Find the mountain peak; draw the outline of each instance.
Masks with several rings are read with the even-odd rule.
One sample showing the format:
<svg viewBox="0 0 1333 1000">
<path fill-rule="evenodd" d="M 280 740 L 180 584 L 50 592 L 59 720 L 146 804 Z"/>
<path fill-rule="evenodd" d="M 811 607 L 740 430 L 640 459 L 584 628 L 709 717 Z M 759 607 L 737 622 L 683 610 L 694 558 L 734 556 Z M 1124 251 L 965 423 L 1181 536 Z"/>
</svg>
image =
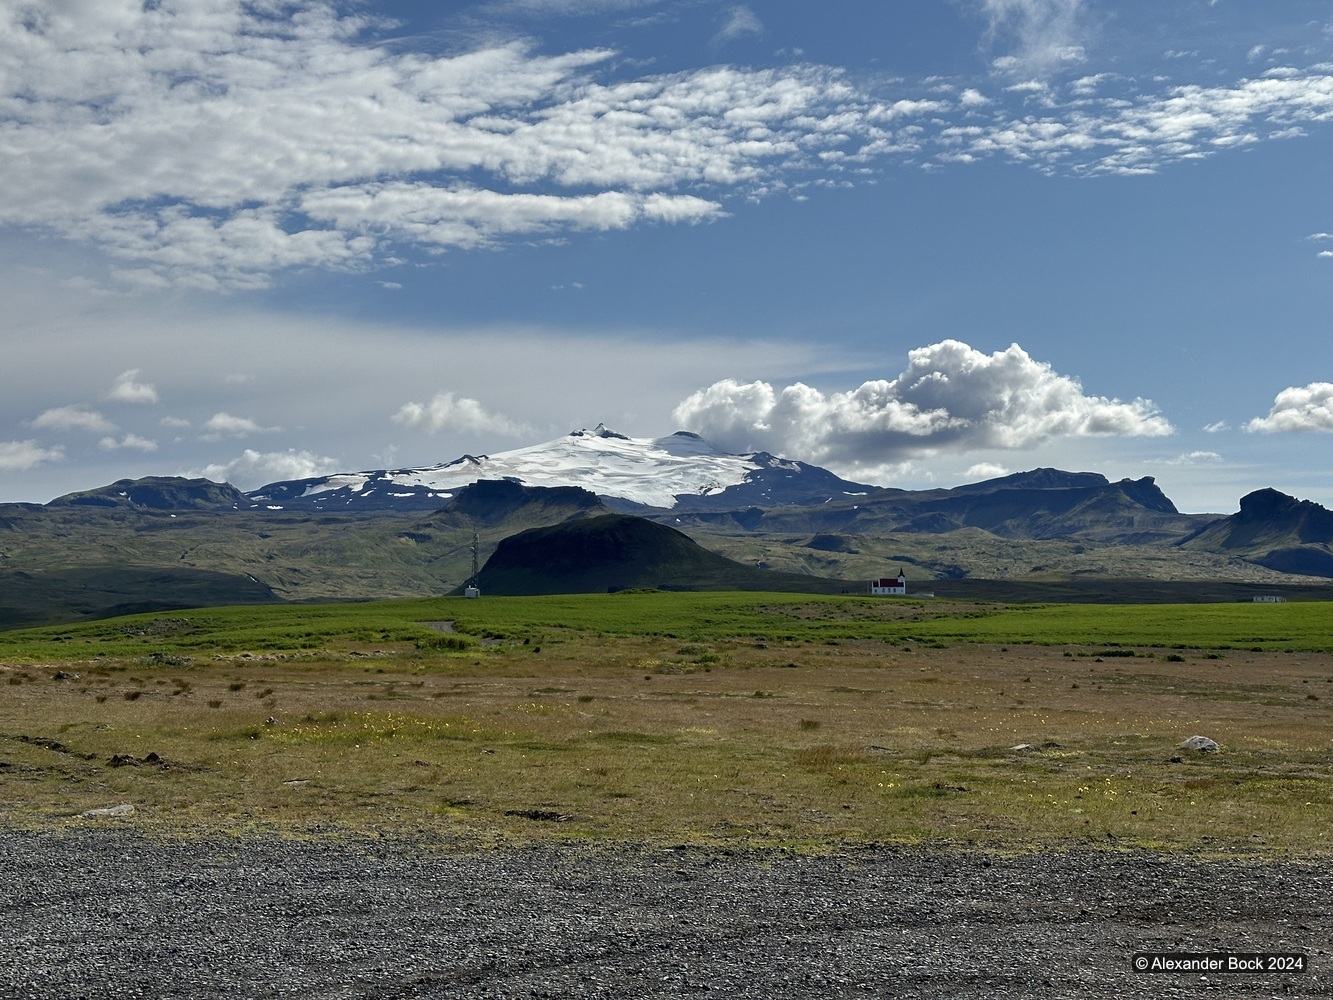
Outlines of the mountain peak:
<svg viewBox="0 0 1333 1000">
<path fill-rule="evenodd" d="M 221 484 L 202 478 L 190 479 L 179 477 L 145 477 L 138 479 L 122 479 L 103 487 L 64 495 L 50 501 L 49 506 L 119 507 L 155 510 L 232 510 L 249 505 L 248 498 L 229 484 Z"/>
<path fill-rule="evenodd" d="M 725 453 L 695 433 L 677 432 L 662 438 L 631 438 L 599 423 L 593 429 L 581 428 L 557 439 L 491 455 L 467 456 L 430 468 L 340 474 L 264 486 L 248 494 L 250 508 L 356 511 L 390 509 L 437 510 L 469 484 L 482 480 L 509 480 L 527 486 L 580 486 L 627 511 L 646 508 L 710 510 L 820 502 L 867 494 L 874 487 L 848 482 L 827 471 L 763 453 L 746 455 Z"/>
<path fill-rule="evenodd" d="M 1003 489 L 1079 489 L 1094 488 L 1109 485 L 1109 481 L 1103 474 L 1084 472 L 1068 472 L 1057 469 L 1044 467 L 958 487 L 954 489 L 981 492 Z"/>
<path fill-rule="evenodd" d="M 604 423 L 600 422 L 591 430 L 584 428 L 570 432 L 570 437 L 590 437 L 606 439 L 616 439 L 628 441 L 632 440 L 627 436 L 614 431 L 606 427 Z"/>
<path fill-rule="evenodd" d="M 1295 511 L 1303 504 L 1315 505 L 1308 501 L 1301 501 L 1270 487 L 1253 491 L 1240 499 L 1239 512 L 1235 516 L 1238 521 L 1247 521 L 1270 518 Z"/>
<path fill-rule="evenodd" d="M 1240 499 L 1240 511 L 1233 515 L 1219 519 L 1183 541 L 1191 548 L 1212 548 L 1229 553 L 1239 554 L 1250 561 L 1277 571 L 1333 578 L 1333 556 L 1328 549 L 1333 540 L 1333 512 L 1312 501 L 1298 499 L 1270 487 L 1250 492 Z"/>
</svg>

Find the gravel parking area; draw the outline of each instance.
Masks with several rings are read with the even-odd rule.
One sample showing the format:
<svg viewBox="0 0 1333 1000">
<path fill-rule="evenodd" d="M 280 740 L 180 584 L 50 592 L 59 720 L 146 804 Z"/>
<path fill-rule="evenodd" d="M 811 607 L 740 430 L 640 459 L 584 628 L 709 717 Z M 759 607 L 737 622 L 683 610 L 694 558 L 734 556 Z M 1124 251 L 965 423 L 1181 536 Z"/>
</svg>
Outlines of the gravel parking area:
<svg viewBox="0 0 1333 1000">
<path fill-rule="evenodd" d="M 411 998 L 900 997 L 1296 997 L 1333 995 L 1333 870 L 1327 865 L 1221 862 L 1139 853 L 1078 852 L 1003 858 L 911 848 L 853 848 L 826 856 L 546 845 L 463 854 L 438 845 L 397 841 L 149 840 L 123 827 L 47 833 L 0 832 L 1 996 L 34 1000 L 229 997 Z M 1307 971 L 1274 973 L 1134 972 L 1131 957 L 1138 952 L 1304 953 Z"/>
</svg>

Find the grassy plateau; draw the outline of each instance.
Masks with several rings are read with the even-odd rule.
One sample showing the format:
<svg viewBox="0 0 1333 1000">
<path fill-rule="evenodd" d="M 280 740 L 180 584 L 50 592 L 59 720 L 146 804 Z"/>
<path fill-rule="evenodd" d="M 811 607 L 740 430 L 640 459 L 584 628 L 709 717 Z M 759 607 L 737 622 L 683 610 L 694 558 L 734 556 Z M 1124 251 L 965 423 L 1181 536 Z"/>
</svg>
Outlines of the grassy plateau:
<svg viewBox="0 0 1333 1000">
<path fill-rule="evenodd" d="M 171 835 L 266 832 L 295 836 L 362 834 L 437 836 L 474 846 L 543 838 L 822 848 L 844 843 L 919 842 L 1010 851 L 1090 844 L 1313 858 L 1333 854 L 1333 603 L 1154 605 L 1021 605 L 766 594 L 627 592 L 560 597 L 404 600 L 361 604 L 212 608 L 0 633 L 0 823 L 27 828 L 112 822 Z M 1217 740 L 1222 750 L 1208 755 L 1179 746 L 1196 733 Z"/>
</svg>

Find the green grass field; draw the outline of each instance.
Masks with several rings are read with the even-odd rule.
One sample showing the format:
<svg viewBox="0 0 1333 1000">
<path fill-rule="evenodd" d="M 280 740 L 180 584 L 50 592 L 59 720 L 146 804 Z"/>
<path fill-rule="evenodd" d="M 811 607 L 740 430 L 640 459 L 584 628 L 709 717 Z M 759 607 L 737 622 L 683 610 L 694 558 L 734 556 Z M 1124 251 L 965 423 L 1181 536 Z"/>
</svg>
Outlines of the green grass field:
<svg viewBox="0 0 1333 1000">
<path fill-rule="evenodd" d="M 27 827 L 114 821 L 169 834 L 263 831 L 305 836 L 345 833 L 443 837 L 474 845 L 538 837 L 825 848 L 847 842 L 934 842 L 1007 851 L 1085 845 L 1327 857 L 1333 802 L 1333 604 L 1138 606 L 1019 606 L 735 593 L 624 593 L 561 597 L 410 600 L 360 604 L 218 608 L 0 633 L 0 822 Z M 1217 755 L 1182 751 L 1179 742 L 1197 732 L 1223 744 Z M 83 812 L 120 805 L 135 807 L 122 818 L 88 819 Z"/>
<path fill-rule="evenodd" d="M 344 604 L 218 608 L 135 616 L 83 624 L 0 632 L 0 657 L 17 661 L 97 654 L 116 656 L 203 649 L 301 651 L 370 642 L 409 642 L 436 634 L 422 622 L 451 619 L 460 634 L 508 639 L 528 637 L 539 631 L 606 637 L 656 637 L 690 639 L 879 640 L 890 643 L 1106 644 L 1167 649 L 1177 647 L 1333 652 L 1333 602 L 1247 603 L 1172 605 L 996 605 L 927 600 L 744 593 L 626 593 L 485 599 L 438 598 Z"/>
</svg>

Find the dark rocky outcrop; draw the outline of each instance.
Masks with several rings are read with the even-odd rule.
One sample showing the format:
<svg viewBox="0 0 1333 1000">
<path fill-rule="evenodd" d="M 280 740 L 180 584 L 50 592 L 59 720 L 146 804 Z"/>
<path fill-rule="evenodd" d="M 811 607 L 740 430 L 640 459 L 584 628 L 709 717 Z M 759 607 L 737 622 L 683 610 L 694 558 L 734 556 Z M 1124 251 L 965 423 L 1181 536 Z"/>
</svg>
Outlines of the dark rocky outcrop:
<svg viewBox="0 0 1333 1000">
<path fill-rule="evenodd" d="M 162 511 L 185 510 L 234 510 L 249 505 L 248 498 L 230 484 L 213 482 L 207 479 L 190 479 L 179 477 L 147 477 L 135 480 L 123 479 L 98 489 L 68 494 L 52 500 L 48 507 L 79 506 L 114 508 L 119 507 Z"/>
<path fill-rule="evenodd" d="M 482 569 L 478 581 L 483 594 L 514 595 L 603 592 L 637 588 L 689 590 L 702 589 L 801 590 L 837 592 L 847 585 L 836 581 L 822 581 L 817 578 L 759 570 L 732 561 L 703 548 L 682 532 L 646 519 L 624 514 L 609 514 L 528 530 L 503 539 Z"/>
</svg>

